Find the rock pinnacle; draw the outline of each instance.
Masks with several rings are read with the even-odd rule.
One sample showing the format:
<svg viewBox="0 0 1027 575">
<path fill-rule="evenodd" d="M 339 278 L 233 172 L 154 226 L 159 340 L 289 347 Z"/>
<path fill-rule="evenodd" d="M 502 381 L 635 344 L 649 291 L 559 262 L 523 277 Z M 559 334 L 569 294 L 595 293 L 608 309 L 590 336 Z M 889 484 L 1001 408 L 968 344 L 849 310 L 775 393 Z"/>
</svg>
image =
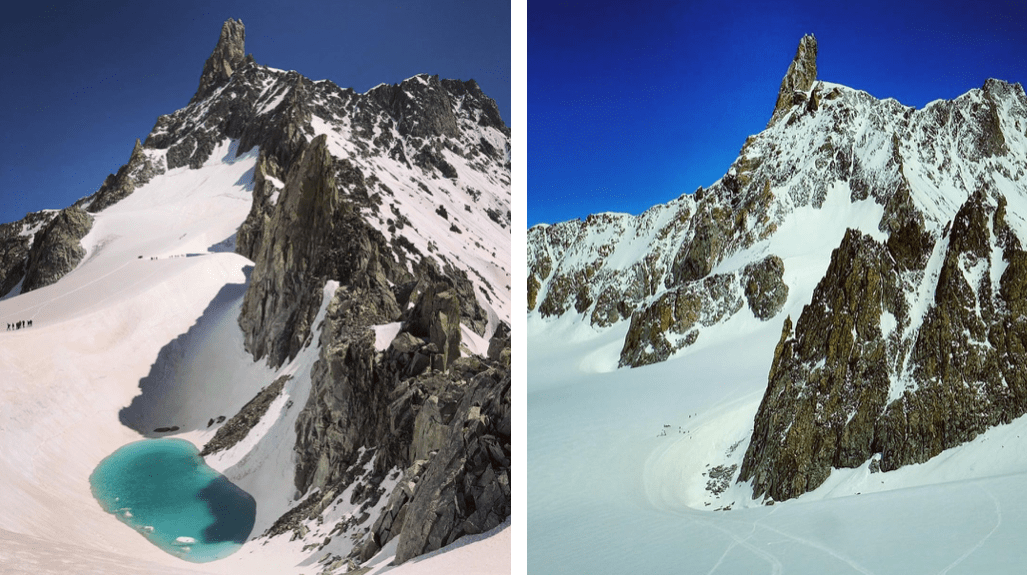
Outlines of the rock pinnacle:
<svg viewBox="0 0 1027 575">
<path fill-rule="evenodd" d="M 772 117 L 768 123 L 768 127 L 776 122 L 779 118 L 785 114 L 792 105 L 799 103 L 800 99 L 796 98 L 795 92 L 806 92 L 811 88 L 817 77 L 816 59 L 818 46 L 815 37 L 811 34 L 803 36 L 799 43 L 796 54 L 782 81 Z"/>
<path fill-rule="evenodd" d="M 226 83 L 235 70 L 239 69 L 245 61 L 245 29 L 241 20 L 228 19 L 223 24 L 217 44 L 205 64 L 198 89 L 190 103 L 202 100 L 208 96 L 215 90 Z"/>
</svg>

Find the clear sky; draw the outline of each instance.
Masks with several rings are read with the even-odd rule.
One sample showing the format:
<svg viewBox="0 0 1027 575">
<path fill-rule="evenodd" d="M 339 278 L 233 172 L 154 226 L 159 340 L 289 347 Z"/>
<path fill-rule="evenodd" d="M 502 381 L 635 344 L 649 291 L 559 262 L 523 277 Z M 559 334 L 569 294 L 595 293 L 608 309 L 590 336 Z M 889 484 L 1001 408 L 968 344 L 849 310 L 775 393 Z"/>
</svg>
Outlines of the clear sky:
<svg viewBox="0 0 1027 575">
<path fill-rule="evenodd" d="M 260 64 L 297 71 L 313 79 L 326 79 L 361 92 L 381 83 L 397 83 L 418 73 L 438 74 L 441 78 L 475 79 L 486 94 L 496 100 L 504 120 L 510 123 L 511 10 L 509 1 L 417 0 L 284 1 L 168 1 L 46 2 L 7 2 L 0 29 L 0 223 L 20 219 L 28 212 L 48 208 L 64 208 L 99 188 L 105 177 L 127 161 L 136 138 L 145 139 L 159 115 L 184 107 L 197 88 L 204 63 L 216 44 L 222 23 L 229 18 L 240 18 L 246 26 L 246 49 Z"/>
<path fill-rule="evenodd" d="M 780 84 L 803 33 L 812 33 L 818 38 L 818 78 L 866 91 L 878 98 L 890 97 L 919 108 L 933 100 L 954 98 L 992 77 L 1027 84 L 1027 10 L 1024 2 L 804 2 L 622 2 L 551 1 L 531 3 L 528 8 L 527 127 L 527 224 L 562 221 L 602 211 L 637 213 L 721 178 L 737 155 L 746 137 L 766 128 Z"/>
</svg>

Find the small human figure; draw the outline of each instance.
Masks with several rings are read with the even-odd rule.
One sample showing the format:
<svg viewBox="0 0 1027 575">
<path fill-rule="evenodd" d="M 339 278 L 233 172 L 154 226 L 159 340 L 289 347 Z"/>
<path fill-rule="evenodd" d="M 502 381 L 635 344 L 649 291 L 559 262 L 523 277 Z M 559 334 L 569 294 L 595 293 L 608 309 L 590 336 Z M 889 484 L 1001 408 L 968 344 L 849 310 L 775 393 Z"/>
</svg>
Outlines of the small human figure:
<svg viewBox="0 0 1027 575">
<path fill-rule="evenodd" d="M 28 327 L 32 327 L 32 320 L 30 320 L 32 319 L 28 320 Z"/>
</svg>

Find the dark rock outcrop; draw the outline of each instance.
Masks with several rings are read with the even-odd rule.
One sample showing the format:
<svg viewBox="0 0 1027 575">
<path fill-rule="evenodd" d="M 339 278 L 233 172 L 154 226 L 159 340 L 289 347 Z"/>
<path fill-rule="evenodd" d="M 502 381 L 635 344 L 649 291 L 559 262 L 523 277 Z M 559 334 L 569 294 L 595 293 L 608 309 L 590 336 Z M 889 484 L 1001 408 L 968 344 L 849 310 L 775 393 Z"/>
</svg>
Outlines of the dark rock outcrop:
<svg viewBox="0 0 1027 575">
<path fill-rule="evenodd" d="M 383 476 L 391 468 L 407 469 L 403 479 L 390 496 L 386 510 L 377 518 L 367 540 L 356 547 L 353 558 L 359 560 L 362 554 L 400 535 L 406 558 L 438 548 L 465 534 L 479 533 L 497 525 L 509 515 L 510 369 L 500 366 L 490 367 L 480 359 L 464 358 L 451 362 L 449 372 L 429 369 L 430 357 L 441 356 L 433 344 L 406 331 L 400 333 L 384 353 L 375 351 L 373 331 L 354 327 L 344 310 L 353 303 L 340 287 L 329 306 L 322 331 L 320 356 L 312 371 L 311 395 L 297 420 L 297 463 L 296 486 L 300 493 L 315 489 L 325 493 L 339 493 L 352 478 L 354 466 L 371 464 L 360 459 L 372 445 L 375 453 L 373 474 Z M 431 288 L 420 296 L 454 304 L 449 296 L 435 297 Z"/>
<path fill-rule="evenodd" d="M 285 384 L 292 376 L 282 376 L 262 390 L 220 428 L 215 433 L 214 437 L 206 444 L 200 452 L 200 456 L 205 456 L 229 449 L 243 440 L 264 415 L 272 402 L 281 394 Z"/>
<path fill-rule="evenodd" d="M 18 284 L 24 278 L 29 259 L 29 255 L 33 240 L 32 229 L 43 227 L 55 217 L 57 212 L 48 211 L 28 213 L 25 218 L 15 222 L 0 224 L 0 298 L 11 292 Z"/>
<path fill-rule="evenodd" d="M 637 367 L 666 360 L 673 353 L 694 343 L 699 335 L 698 327 L 720 323 L 740 310 L 743 305 L 742 287 L 736 274 L 715 274 L 696 281 L 689 282 L 674 290 L 666 293 L 650 305 L 634 312 L 620 356 L 619 366 Z"/>
<path fill-rule="evenodd" d="M 145 151 L 138 138 L 128 161 L 116 174 L 110 174 L 99 189 L 86 200 L 84 206 L 87 211 L 94 213 L 101 211 L 130 195 L 136 188 L 148 182 L 155 176 L 166 172 L 166 167 L 163 158 L 152 159 Z"/>
<path fill-rule="evenodd" d="M 403 281 L 410 276 L 397 263 L 384 237 L 365 222 L 354 210 L 353 204 L 338 188 L 339 173 L 347 167 L 329 155 L 322 136 L 313 140 L 287 174 L 284 188 L 271 216 L 257 213 L 267 224 L 254 224 L 261 237 L 260 247 L 250 247 L 255 264 L 239 320 L 244 332 L 247 349 L 258 359 L 266 357 L 271 365 L 277 366 L 294 356 L 312 335 L 312 322 L 321 303 L 321 289 L 326 280 L 334 279 L 365 296 L 345 311 L 363 325 L 392 322 L 400 317 L 400 310 L 389 284 Z"/>
<path fill-rule="evenodd" d="M 228 19 L 223 25 L 220 34 L 219 39 L 212 54 L 205 63 L 198 88 L 190 103 L 203 100 L 228 81 L 232 74 L 242 66 L 245 61 L 245 29 L 241 20 Z"/>
<path fill-rule="evenodd" d="M 1004 198 L 980 190 L 968 198 L 948 226 L 940 248 L 940 269 L 923 281 L 936 280 L 924 317 L 911 317 L 903 280 L 903 269 L 925 257 L 910 258 L 906 250 L 896 252 L 893 241 L 883 244 L 851 230 L 832 256 L 831 266 L 793 329 L 789 320 L 774 356 L 768 388 L 756 417 L 756 424 L 739 479 L 753 482 L 755 496 L 768 495 L 779 502 L 818 487 L 834 468 L 856 467 L 873 458 L 878 469 L 885 471 L 928 460 L 943 450 L 971 440 L 984 430 L 1027 413 L 1027 380 L 1016 366 L 1025 356 L 1019 343 L 1027 334 L 1022 319 L 1024 258 L 1018 237 L 1004 224 Z M 1003 269 L 998 286 L 991 286 L 992 270 Z M 1000 247 L 1004 262 L 992 261 Z"/>
<path fill-rule="evenodd" d="M 396 558 L 397 564 L 447 545 L 463 535 L 481 533 L 499 525 L 510 513 L 510 442 L 511 424 L 509 371 L 490 369 L 472 378 L 459 392 L 462 397 L 439 410 L 439 401 L 431 399 L 425 403 L 427 414 L 435 420 L 433 432 L 416 436 L 411 448 L 416 455 L 435 452 L 427 461 L 418 459 L 407 469 L 401 482 L 394 491 L 384 513 L 372 529 L 373 537 L 383 545 L 401 532 Z M 442 394 L 455 392 L 451 384 Z"/>
<path fill-rule="evenodd" d="M 741 279 L 745 289 L 745 294 L 747 302 L 754 315 L 761 320 L 768 320 L 778 314 L 786 302 L 789 289 L 783 280 L 784 266 L 783 262 L 779 257 L 771 255 L 760 261 L 746 266 L 742 273 Z"/>
<path fill-rule="evenodd" d="M 510 367 L 511 339 L 511 331 L 509 325 L 502 321 L 497 327 L 490 340 L 487 352 L 487 357 L 491 360 L 499 362 L 507 367 Z"/>
<path fill-rule="evenodd" d="M 738 480 L 752 479 L 756 498 L 766 493 L 779 502 L 814 488 L 825 480 L 834 466 L 854 467 L 863 463 L 872 453 L 874 423 L 884 407 L 890 386 L 886 361 L 889 347 L 880 330 L 882 312 L 902 317 L 904 301 L 895 284 L 892 260 L 883 244 L 850 229 L 839 247 L 833 252 L 830 267 L 814 292 L 813 301 L 805 307 L 793 331 L 789 317 L 774 355 L 767 392 L 757 414 L 752 438 Z"/>
<path fill-rule="evenodd" d="M 793 105 L 807 103 L 804 93 L 810 89 L 817 77 L 816 61 L 818 48 L 816 38 L 812 35 L 805 35 L 801 39 L 794 58 L 788 69 L 786 74 L 782 81 L 772 117 L 768 124 L 768 128 L 781 118 Z M 815 110 L 818 103 L 814 103 L 811 99 L 808 104 L 811 110 Z"/>
<path fill-rule="evenodd" d="M 264 230 L 269 228 L 275 205 L 271 200 L 277 189 L 269 176 L 279 180 L 283 178 L 281 170 L 273 157 L 262 150 L 254 170 L 254 177 L 251 207 L 246 219 L 237 231 L 236 252 L 252 260 L 256 258 L 256 253 L 263 241 Z"/>
<path fill-rule="evenodd" d="M 28 258 L 22 291 L 24 293 L 53 284 L 77 266 L 85 255 L 85 250 L 79 242 L 91 230 L 93 219 L 87 212 L 75 207 L 70 207 L 60 211 L 35 237 Z"/>
<path fill-rule="evenodd" d="M 367 445 L 380 445 L 382 439 L 389 436 L 387 413 L 392 387 L 390 374 L 378 368 L 375 358 L 374 336 L 370 329 L 350 329 L 339 316 L 344 299 L 334 299 L 330 306 L 321 337 L 321 354 L 311 373 L 311 395 L 297 419 L 297 468 L 295 478 L 296 487 L 302 494 L 312 487 L 323 490 L 337 482 L 350 466 L 356 463 L 360 447 Z"/>
<path fill-rule="evenodd" d="M 440 285 L 433 284 L 420 294 L 411 313 L 405 330 L 417 337 L 427 338 L 428 342 L 436 347 L 440 353 L 441 371 L 447 370 L 452 362 L 459 358 L 461 337 L 460 328 L 460 301 L 454 290 L 440 291 Z"/>
</svg>

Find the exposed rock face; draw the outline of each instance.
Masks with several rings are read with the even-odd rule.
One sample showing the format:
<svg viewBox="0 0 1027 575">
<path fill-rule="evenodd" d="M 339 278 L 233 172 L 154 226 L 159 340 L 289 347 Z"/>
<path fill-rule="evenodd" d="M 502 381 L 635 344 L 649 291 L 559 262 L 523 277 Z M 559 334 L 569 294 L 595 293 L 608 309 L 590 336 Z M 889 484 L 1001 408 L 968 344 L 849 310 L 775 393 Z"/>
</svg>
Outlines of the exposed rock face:
<svg viewBox="0 0 1027 575">
<path fill-rule="evenodd" d="M 662 361 L 678 350 L 695 342 L 699 335 L 698 326 L 708 327 L 721 322 L 739 311 L 743 305 L 742 289 L 735 274 L 715 274 L 701 280 L 693 281 L 665 294 L 651 305 L 638 311 L 633 315 L 620 357 L 620 366 L 636 367 Z"/>
<path fill-rule="evenodd" d="M 383 545 L 402 528 L 396 559 L 397 564 L 416 556 L 445 546 L 464 535 L 484 532 L 501 523 L 510 513 L 510 442 L 511 424 L 509 371 L 490 369 L 474 377 L 463 387 L 461 399 L 447 418 L 440 410 L 436 426 L 436 433 L 423 435 L 411 447 L 417 455 L 438 449 L 427 465 L 408 468 L 403 480 L 394 492 L 382 518 L 372 529 L 375 537 Z M 411 493 L 408 482 L 416 482 L 416 487 Z"/>
<path fill-rule="evenodd" d="M 851 229 L 833 254 L 830 266 L 794 329 L 788 319 L 775 353 L 768 388 L 757 415 L 753 436 L 740 473 L 740 480 L 753 479 L 754 495 L 769 494 L 779 502 L 818 486 L 827 478 L 833 466 L 855 467 L 863 463 L 872 453 L 874 423 L 884 407 L 890 387 L 887 367 L 888 347 L 880 328 L 882 312 L 905 318 L 905 303 L 894 281 L 895 272 L 885 246 Z"/>
<path fill-rule="evenodd" d="M 79 241 L 91 230 L 93 218 L 80 208 L 70 207 L 61 211 L 41 230 L 36 235 L 29 255 L 22 290 L 22 294 L 54 283 L 77 266 L 86 254 Z"/>
<path fill-rule="evenodd" d="M 780 257 L 771 255 L 761 261 L 747 265 L 742 274 L 742 281 L 744 285 L 747 303 L 755 316 L 762 320 L 768 320 L 779 313 L 787 299 L 788 293 L 788 286 L 783 282 L 784 264 Z"/>
<path fill-rule="evenodd" d="M 777 121 L 793 106 L 797 104 L 807 104 L 805 92 L 809 91 L 817 77 L 816 57 L 818 48 L 816 38 L 812 35 L 806 35 L 801 39 L 794 58 L 784 78 L 783 78 L 773 113 L 768 127 Z M 807 102 L 814 112 L 820 101 L 812 98 Z"/>
<path fill-rule="evenodd" d="M 267 357 L 270 364 L 276 366 L 293 357 L 311 336 L 311 325 L 321 301 L 321 288 L 326 280 L 335 279 L 368 297 L 346 311 L 367 325 L 399 319 L 400 309 L 388 284 L 402 282 L 410 277 L 396 262 L 384 237 L 361 218 L 350 201 L 339 189 L 340 175 L 353 168 L 348 162 L 336 160 L 328 153 L 323 136 L 314 139 L 288 173 L 279 201 L 266 226 L 261 226 L 261 244 L 251 248 L 255 265 L 240 318 L 248 350 L 258 359 Z"/>
<path fill-rule="evenodd" d="M 166 169 L 164 158 L 144 149 L 138 138 L 128 162 L 118 170 L 117 174 L 112 174 L 107 177 L 100 189 L 88 198 L 84 205 L 86 210 L 93 213 L 99 212 L 123 199 L 129 195 L 138 187 L 150 181 L 154 176 L 164 173 Z"/>
<path fill-rule="evenodd" d="M 376 521 L 368 540 L 354 551 L 356 558 L 402 534 L 400 546 L 408 550 L 400 561 L 439 548 L 461 536 L 489 530 L 509 516 L 510 400 L 510 369 L 492 366 L 470 357 L 452 362 L 447 373 L 429 367 L 435 345 L 404 331 L 398 335 L 383 355 L 375 351 L 372 330 L 355 328 L 343 311 L 355 303 L 340 287 L 329 306 L 321 336 L 321 355 L 313 370 L 311 396 L 297 420 L 297 460 L 296 487 L 302 493 L 314 488 L 324 492 L 340 492 L 353 476 L 352 467 L 359 465 L 364 446 L 375 446 L 375 473 L 381 476 L 394 467 L 408 470 L 391 495 L 385 511 Z M 429 289 L 421 297 L 443 300 L 427 307 L 455 305 L 449 292 L 432 296 Z"/>
<path fill-rule="evenodd" d="M 487 356 L 490 360 L 497 361 L 509 368 L 510 364 L 511 333 L 509 325 L 504 322 L 498 326 L 490 340 Z"/>
<path fill-rule="evenodd" d="M 378 445 L 381 452 L 380 439 L 389 437 L 387 409 L 390 402 L 391 378 L 376 366 L 373 333 L 366 329 L 361 330 L 348 328 L 340 317 L 341 307 L 347 303 L 343 298 L 336 298 L 331 304 L 322 333 L 322 352 L 311 374 L 312 388 L 311 396 L 297 420 L 297 470 L 295 478 L 296 487 L 302 494 L 312 487 L 323 490 L 338 481 L 350 466 L 356 464 L 360 446 Z"/>
<path fill-rule="evenodd" d="M 259 421 L 267 411 L 273 401 L 281 394 L 285 383 L 292 376 L 283 376 L 263 389 L 236 414 L 217 430 L 214 436 L 203 448 L 200 452 L 201 457 L 231 448 L 245 438 L 249 432 Z"/>
<path fill-rule="evenodd" d="M 241 20 L 228 19 L 223 25 L 219 39 L 213 52 L 205 64 L 201 77 L 199 87 L 190 103 L 205 99 L 215 90 L 225 84 L 235 71 L 239 69 L 245 61 L 245 30 Z"/>
<path fill-rule="evenodd" d="M 57 212 L 47 211 L 31 213 L 21 220 L 5 224 L 0 224 L 0 298 L 11 292 L 24 277 L 29 258 L 29 254 L 35 231 L 43 227 L 53 219 Z"/>
<path fill-rule="evenodd" d="M 917 270 L 904 273 L 892 247 L 850 230 L 834 254 L 830 268 L 792 331 L 789 321 L 776 352 L 768 386 L 739 480 L 753 480 L 755 497 L 767 494 L 780 502 L 820 486 L 834 467 L 857 467 L 874 456 L 883 472 L 927 460 L 947 448 L 969 441 L 987 428 L 1027 414 L 1027 388 L 1020 370 L 1013 368 L 1019 355 L 1021 293 L 1014 286 L 1021 282 L 1021 242 L 1004 221 L 1004 196 L 991 196 L 982 190 L 970 196 L 956 214 L 931 256 L 938 270 L 926 276 Z M 922 317 L 910 316 L 910 304 L 920 292 L 931 299 Z M 916 279 L 936 282 L 933 290 L 917 290 Z M 999 277 L 999 286 L 992 286 L 991 277 Z"/>
<path fill-rule="evenodd" d="M 415 336 L 427 338 L 430 344 L 436 346 L 440 354 L 441 370 L 445 371 L 460 355 L 460 301 L 454 290 L 438 291 L 441 286 L 433 284 L 420 294 L 407 325 L 407 331 Z"/>
</svg>

